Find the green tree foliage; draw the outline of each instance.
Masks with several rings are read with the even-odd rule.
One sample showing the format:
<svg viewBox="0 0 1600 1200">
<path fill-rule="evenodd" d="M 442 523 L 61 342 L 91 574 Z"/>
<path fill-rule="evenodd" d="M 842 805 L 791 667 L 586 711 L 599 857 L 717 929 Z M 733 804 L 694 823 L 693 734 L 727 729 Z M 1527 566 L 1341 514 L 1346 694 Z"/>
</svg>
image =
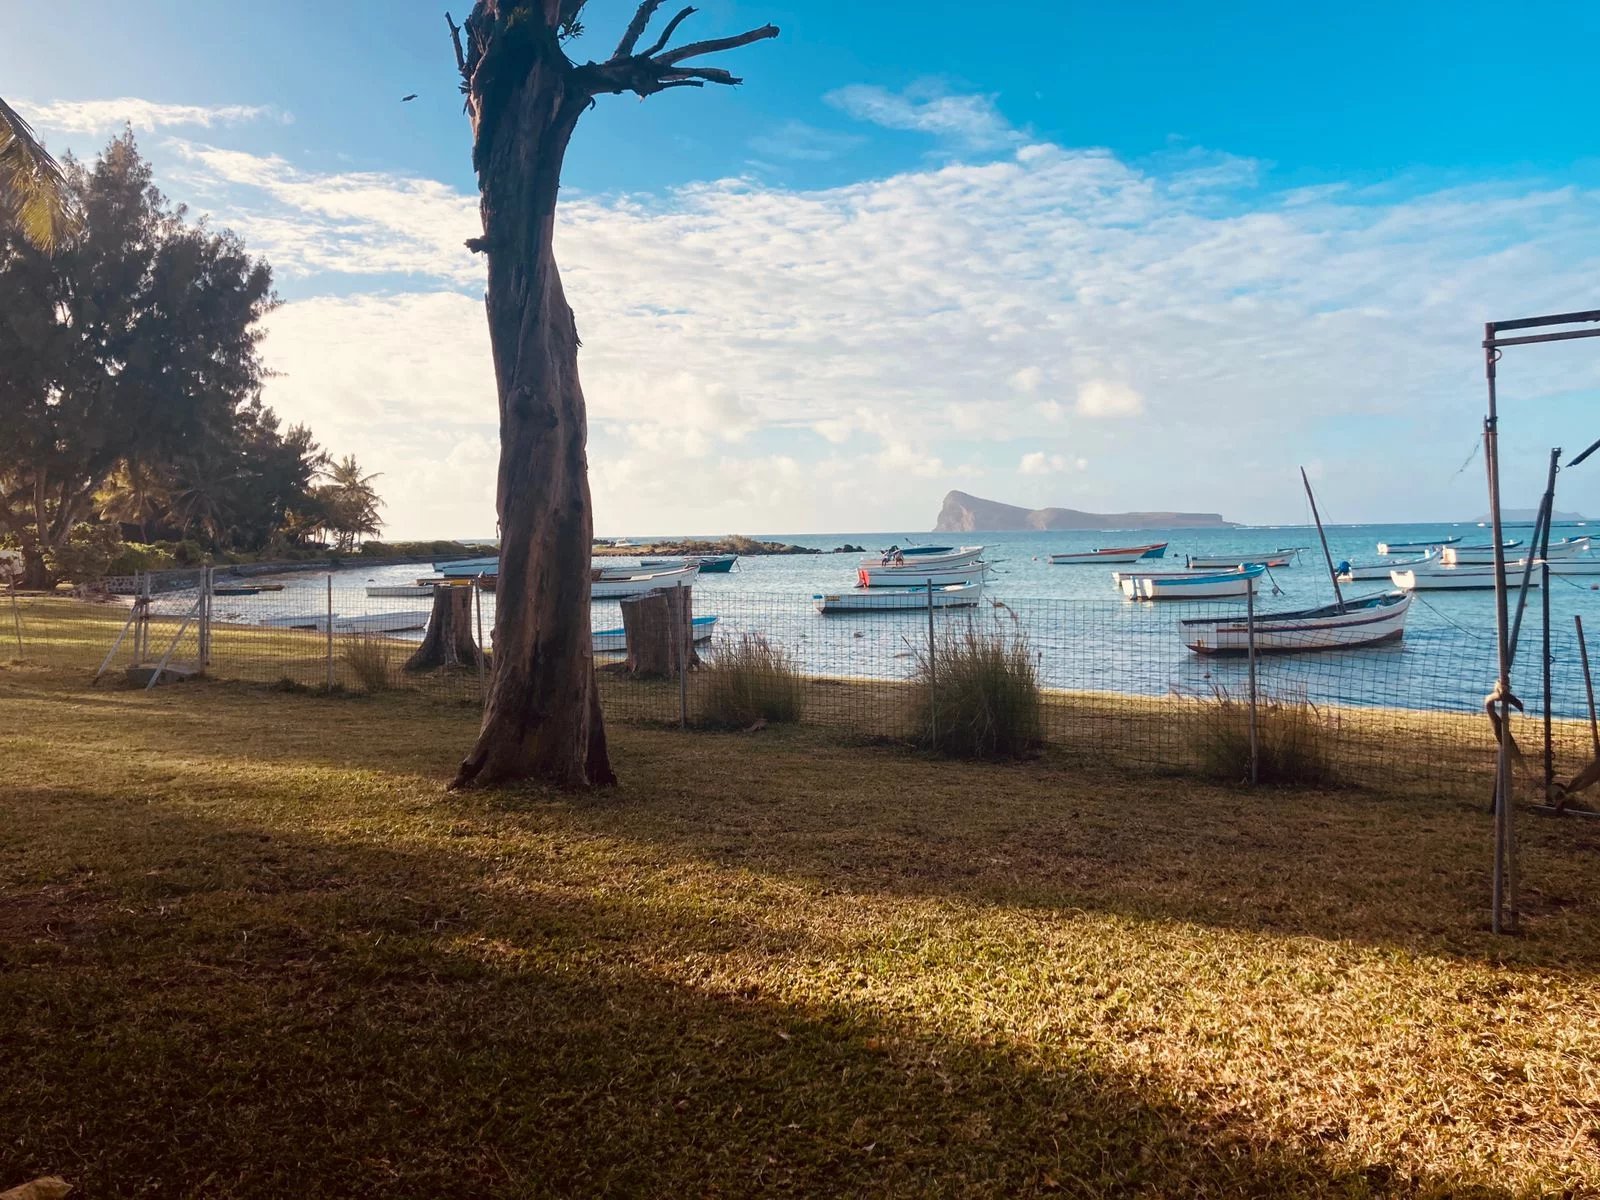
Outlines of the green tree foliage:
<svg viewBox="0 0 1600 1200">
<path fill-rule="evenodd" d="M 314 489 L 313 496 L 320 505 L 319 514 L 321 528 L 332 537 L 337 550 L 348 552 L 359 538 L 377 535 L 383 524 L 377 512 L 382 503 L 373 485 L 378 475 L 365 475 L 354 457 L 348 455 L 323 469 L 325 482 Z"/>
<path fill-rule="evenodd" d="M 32 245 L 48 252 L 73 225 L 73 215 L 62 170 L 40 143 L 25 120 L 0 97 L 0 210 L 9 216 Z"/>
<path fill-rule="evenodd" d="M 212 550 L 256 551 L 306 535 L 320 524 L 316 476 L 328 463 L 309 431 L 296 425 L 283 432 L 277 416 L 262 404 L 261 321 L 275 304 L 268 264 L 251 257 L 237 238 L 194 221 L 160 195 L 130 133 L 112 141 L 92 168 L 70 160 L 65 165 L 66 198 L 82 218 L 46 255 L 18 222 L 0 213 L 0 429 L 0 536 L 22 549 L 31 585 L 48 582 L 83 523 L 98 522 L 149 539 L 195 540 Z"/>
</svg>

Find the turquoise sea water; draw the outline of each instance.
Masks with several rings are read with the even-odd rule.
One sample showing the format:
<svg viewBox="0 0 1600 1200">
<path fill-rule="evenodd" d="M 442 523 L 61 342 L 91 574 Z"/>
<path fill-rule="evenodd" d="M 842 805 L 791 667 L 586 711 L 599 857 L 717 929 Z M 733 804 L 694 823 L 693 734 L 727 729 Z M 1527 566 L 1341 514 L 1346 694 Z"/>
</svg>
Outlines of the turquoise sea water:
<svg viewBox="0 0 1600 1200">
<path fill-rule="evenodd" d="M 1041 675 L 1049 686 L 1150 694 L 1242 687 L 1246 666 L 1240 661 L 1202 658 L 1186 650 L 1178 634 L 1179 617 L 1243 611 L 1243 601 L 1150 604 L 1125 601 L 1112 585 L 1109 566 L 1052 566 L 1048 554 L 1165 540 L 1171 542 L 1163 567 L 1182 568 L 1184 554 L 1249 556 L 1288 546 L 1306 547 L 1293 567 L 1275 570 L 1257 598 L 1258 611 L 1303 608 L 1332 601 L 1333 591 L 1314 526 L 1119 532 L 997 533 L 942 535 L 902 531 L 813 535 L 755 535 L 829 551 L 848 542 L 874 552 L 891 544 L 984 544 L 991 565 L 986 596 L 1006 606 L 941 612 L 937 622 L 1015 620 L 1038 653 Z M 1403 643 L 1364 650 L 1272 657 L 1261 662 L 1262 686 L 1335 703 L 1466 710 L 1478 708 L 1495 675 L 1493 591 L 1419 593 L 1412 606 Z M 858 554 L 745 557 L 729 575 L 704 575 L 695 584 L 695 612 L 720 615 L 719 637 L 750 629 L 788 646 L 808 669 L 820 674 L 895 677 L 909 673 L 913 648 L 927 644 L 926 613 L 819 616 L 811 605 L 812 594 L 852 587 Z M 1600 594 L 1587 579 L 1550 581 L 1555 711 L 1575 717 L 1585 710 L 1573 629 L 1574 613 L 1600 627 Z M 1334 560 L 1374 561 L 1378 541 L 1425 541 L 1460 535 L 1466 544 L 1489 542 L 1488 530 L 1464 522 L 1456 525 L 1329 526 L 1328 541 Z M 428 572 L 425 566 L 353 567 L 335 574 L 336 610 L 342 614 L 422 607 L 422 601 L 367 599 L 366 584 L 406 582 Z M 322 611 L 326 604 L 324 576 L 284 575 L 285 591 L 236 601 L 239 619 L 293 611 Z M 1537 703 L 1542 602 L 1536 590 L 1531 594 L 1515 679 L 1522 698 Z M 598 629 L 621 625 L 617 604 L 596 602 L 591 624 Z M 1346 598 L 1387 590 L 1383 582 L 1345 584 Z M 1588 532 L 1583 526 L 1557 526 L 1555 538 Z M 1506 535 L 1527 539 L 1532 530 L 1513 527 Z"/>
</svg>

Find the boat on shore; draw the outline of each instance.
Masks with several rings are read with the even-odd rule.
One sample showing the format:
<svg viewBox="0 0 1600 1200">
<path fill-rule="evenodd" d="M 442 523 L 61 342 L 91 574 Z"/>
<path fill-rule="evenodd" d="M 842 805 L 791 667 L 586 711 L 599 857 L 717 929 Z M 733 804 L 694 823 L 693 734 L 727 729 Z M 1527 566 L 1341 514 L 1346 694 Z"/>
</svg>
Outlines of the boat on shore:
<svg viewBox="0 0 1600 1200">
<path fill-rule="evenodd" d="M 1412 596 L 1399 590 L 1304 610 L 1255 614 L 1252 621 L 1243 616 L 1187 618 L 1180 622 L 1187 647 L 1197 653 L 1211 655 L 1236 655 L 1249 653 L 1252 631 L 1256 653 L 1285 653 L 1358 648 L 1402 639 L 1405 619 Z"/>
<path fill-rule="evenodd" d="M 1257 582 L 1267 569 L 1263 564 L 1256 563 L 1221 571 L 1113 572 L 1113 577 L 1126 597 L 1137 600 L 1217 599 L 1243 596 L 1257 587 Z"/>
<path fill-rule="evenodd" d="M 698 566 L 690 564 L 679 568 L 653 571 L 637 570 L 631 575 L 617 578 L 591 578 L 591 600 L 619 599 L 646 594 L 659 588 L 690 586 L 698 575 Z"/>
<path fill-rule="evenodd" d="M 441 584 L 419 582 L 415 584 L 397 585 L 368 585 L 364 591 L 369 598 L 426 598 L 432 595 L 436 586 Z"/>
<path fill-rule="evenodd" d="M 1491 543 L 1486 544 L 1444 547 L 1441 552 L 1441 563 L 1446 566 L 1491 565 L 1495 562 L 1495 546 Z M 1519 548 L 1524 544 L 1519 540 L 1505 540 L 1501 544 L 1502 556 L 1509 557 L 1505 552 Z"/>
<path fill-rule="evenodd" d="M 1102 548 L 1084 552 L 1051 553 L 1048 561 L 1054 565 L 1083 565 L 1105 563 L 1130 563 L 1143 560 L 1164 558 L 1169 542 L 1129 547 Z"/>
<path fill-rule="evenodd" d="M 433 570 L 440 575 L 448 577 L 470 577 L 482 574 L 497 574 L 499 563 L 499 556 L 487 556 L 432 564 Z"/>
<path fill-rule="evenodd" d="M 341 634 L 354 633 L 384 633 L 413 631 L 425 629 L 430 616 L 430 610 L 342 616 L 336 613 L 332 615 L 332 632 Z M 261 625 L 276 628 L 327 632 L 329 627 L 329 613 L 267 617 L 262 620 Z"/>
<path fill-rule="evenodd" d="M 1341 583 L 1374 580 L 1389 581 L 1393 570 L 1426 569 L 1428 565 L 1437 561 L 1438 555 L 1434 548 L 1418 557 L 1408 559 L 1358 563 L 1341 562 L 1336 569 L 1336 580 Z"/>
<path fill-rule="evenodd" d="M 1300 552 L 1300 547 L 1279 548 L 1269 552 L 1245 552 L 1186 556 L 1186 566 L 1192 570 L 1227 568 L 1258 564 L 1271 568 L 1281 568 L 1291 566 Z"/>
<path fill-rule="evenodd" d="M 813 602 L 818 612 L 826 615 L 831 613 L 926 610 L 930 605 L 935 608 L 968 607 L 976 605 L 980 600 L 983 586 L 981 582 L 936 585 L 931 589 L 920 586 L 876 587 L 859 587 L 835 593 L 814 594 Z"/>
<path fill-rule="evenodd" d="M 592 650 L 597 653 L 626 652 L 625 628 L 619 628 L 594 631 L 592 635 Z M 695 644 L 703 644 L 711 640 L 719 617 L 714 615 L 693 618 L 691 622 L 692 637 Z"/>
<path fill-rule="evenodd" d="M 1444 566 L 1434 570 L 1396 570 L 1390 575 L 1394 586 L 1404 591 L 1429 590 L 1489 590 L 1495 587 L 1496 573 L 1492 565 L 1482 566 L 1470 565 L 1457 567 Z M 1525 564 L 1523 560 L 1507 563 L 1504 574 L 1507 586 L 1513 588 L 1521 586 Z M 1529 574 L 1529 587 L 1542 587 L 1542 573 L 1535 562 L 1534 569 Z"/>
<path fill-rule="evenodd" d="M 1458 544 L 1462 540 L 1460 535 L 1424 541 L 1394 541 L 1376 543 L 1377 554 L 1387 556 L 1419 552 Z"/>
<path fill-rule="evenodd" d="M 982 580 L 989 566 L 979 559 L 968 563 L 953 565 L 940 564 L 893 566 L 860 566 L 857 570 L 858 586 L 870 588 L 918 586 L 925 587 L 930 583 L 937 586 Z"/>
</svg>

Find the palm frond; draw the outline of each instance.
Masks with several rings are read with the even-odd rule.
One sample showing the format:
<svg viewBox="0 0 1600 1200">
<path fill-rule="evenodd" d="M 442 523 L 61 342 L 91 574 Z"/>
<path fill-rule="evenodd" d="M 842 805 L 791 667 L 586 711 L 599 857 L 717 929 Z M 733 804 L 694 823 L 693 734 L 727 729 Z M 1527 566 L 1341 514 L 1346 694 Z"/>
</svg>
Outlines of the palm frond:
<svg viewBox="0 0 1600 1200">
<path fill-rule="evenodd" d="M 0 97 L 0 206 L 16 220 L 25 238 L 41 250 L 51 250 L 76 221 L 68 199 L 65 179 L 59 166 L 46 150 L 24 118 Z"/>
</svg>

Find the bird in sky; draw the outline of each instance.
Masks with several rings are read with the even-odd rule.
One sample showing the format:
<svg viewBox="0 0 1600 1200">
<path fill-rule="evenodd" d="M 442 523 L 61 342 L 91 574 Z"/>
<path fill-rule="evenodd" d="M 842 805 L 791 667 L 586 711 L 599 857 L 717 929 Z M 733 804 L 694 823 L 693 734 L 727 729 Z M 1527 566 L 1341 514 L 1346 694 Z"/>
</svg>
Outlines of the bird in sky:
<svg viewBox="0 0 1600 1200">
<path fill-rule="evenodd" d="M 408 102 L 416 99 L 418 94 L 414 93 L 402 97 L 402 102 Z"/>
</svg>

